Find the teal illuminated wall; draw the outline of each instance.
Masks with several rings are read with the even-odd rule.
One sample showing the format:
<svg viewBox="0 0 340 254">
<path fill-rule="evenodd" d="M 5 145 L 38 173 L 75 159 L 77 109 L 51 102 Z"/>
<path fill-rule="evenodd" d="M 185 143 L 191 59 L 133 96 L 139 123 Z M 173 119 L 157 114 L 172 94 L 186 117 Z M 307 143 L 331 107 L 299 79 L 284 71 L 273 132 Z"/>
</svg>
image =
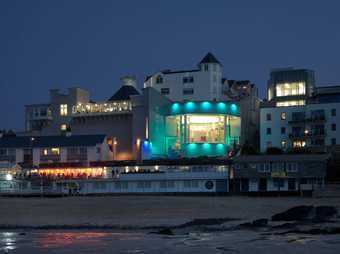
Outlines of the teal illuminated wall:
<svg viewBox="0 0 340 254">
<path fill-rule="evenodd" d="M 206 101 L 200 102 L 194 102 L 188 101 L 190 102 L 180 103 L 176 102 L 171 105 L 169 114 L 172 115 L 184 114 L 195 113 L 203 113 L 222 114 L 226 114 L 234 116 L 239 116 L 239 111 L 238 107 L 235 103 L 217 102 L 210 102 Z"/>
<path fill-rule="evenodd" d="M 206 101 L 200 102 L 190 102 L 177 103 L 177 102 L 171 104 L 167 111 L 168 118 L 166 119 L 172 118 L 170 121 L 166 121 L 166 143 L 165 147 L 173 146 L 180 139 L 179 146 L 181 147 L 178 149 L 181 156 L 187 157 L 210 156 L 225 156 L 230 149 L 234 149 L 239 142 L 240 130 L 240 124 L 239 110 L 237 105 L 233 103 L 219 102 L 210 102 Z M 186 119 L 184 115 L 214 115 L 225 116 L 225 124 L 224 143 L 186 143 L 189 141 L 184 138 L 187 133 L 186 122 L 182 120 L 179 122 L 180 128 L 180 132 L 177 131 L 177 139 L 174 133 L 176 129 L 173 122 L 173 118 L 176 116 L 180 119 Z M 169 158 L 175 153 L 167 148 Z"/>
</svg>

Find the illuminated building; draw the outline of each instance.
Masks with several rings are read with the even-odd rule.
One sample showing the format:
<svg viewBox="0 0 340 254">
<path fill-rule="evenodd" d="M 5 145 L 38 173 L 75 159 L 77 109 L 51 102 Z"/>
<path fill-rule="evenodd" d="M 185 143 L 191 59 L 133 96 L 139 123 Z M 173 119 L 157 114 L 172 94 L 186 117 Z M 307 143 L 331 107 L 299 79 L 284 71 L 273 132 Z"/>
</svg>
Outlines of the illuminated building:
<svg viewBox="0 0 340 254">
<path fill-rule="evenodd" d="M 335 147 L 340 144 L 340 132 L 337 127 L 340 125 L 340 119 L 337 115 L 340 110 L 340 86 L 333 86 L 315 87 L 314 76 L 314 72 L 310 70 L 298 69 L 283 69 L 272 71 L 268 85 L 268 101 L 261 103 L 260 120 L 261 151 L 265 152 L 270 147 L 275 147 L 287 150 L 306 148 L 317 151 L 325 151 Z"/>
<path fill-rule="evenodd" d="M 31 137 L 25 136 L 3 137 L 0 138 L 0 161 L 26 165 L 29 167 L 38 167 L 44 165 L 48 165 L 68 163 L 75 163 L 84 166 L 89 165 L 90 162 L 95 161 L 99 161 L 112 160 L 112 153 L 109 149 L 106 136 L 104 135 L 72 135 L 68 136 L 39 136 Z"/>
</svg>

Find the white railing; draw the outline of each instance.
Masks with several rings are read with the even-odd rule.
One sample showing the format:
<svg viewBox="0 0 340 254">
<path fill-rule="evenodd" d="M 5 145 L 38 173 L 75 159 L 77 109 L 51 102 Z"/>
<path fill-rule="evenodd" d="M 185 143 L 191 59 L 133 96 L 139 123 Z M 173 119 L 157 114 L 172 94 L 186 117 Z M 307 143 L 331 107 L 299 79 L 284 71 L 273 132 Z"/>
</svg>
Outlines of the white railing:
<svg viewBox="0 0 340 254">
<path fill-rule="evenodd" d="M 118 114 L 122 113 L 131 112 L 132 108 L 131 102 L 129 101 L 120 101 L 118 102 L 96 103 L 91 103 L 79 104 L 72 107 L 72 115 L 75 116 L 79 115 L 80 116 L 89 115 L 110 114 Z"/>
</svg>

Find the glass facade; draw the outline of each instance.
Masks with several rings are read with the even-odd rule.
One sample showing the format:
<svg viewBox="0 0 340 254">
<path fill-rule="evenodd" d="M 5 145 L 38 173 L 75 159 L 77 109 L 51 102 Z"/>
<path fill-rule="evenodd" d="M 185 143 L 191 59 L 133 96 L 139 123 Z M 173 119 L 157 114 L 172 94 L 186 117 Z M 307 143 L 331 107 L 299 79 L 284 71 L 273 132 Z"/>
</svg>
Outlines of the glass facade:
<svg viewBox="0 0 340 254">
<path fill-rule="evenodd" d="M 276 86 L 276 95 L 277 97 L 288 96 L 301 95 L 305 95 L 306 93 L 306 86 L 304 82 L 292 82 L 290 83 L 278 83 Z"/>
<path fill-rule="evenodd" d="M 231 150 L 235 150 L 239 144 L 241 124 L 237 105 L 218 102 L 188 102 L 184 103 L 172 103 L 169 114 L 165 116 L 165 146 L 167 157 L 186 157 L 209 156 L 225 156 Z"/>
</svg>

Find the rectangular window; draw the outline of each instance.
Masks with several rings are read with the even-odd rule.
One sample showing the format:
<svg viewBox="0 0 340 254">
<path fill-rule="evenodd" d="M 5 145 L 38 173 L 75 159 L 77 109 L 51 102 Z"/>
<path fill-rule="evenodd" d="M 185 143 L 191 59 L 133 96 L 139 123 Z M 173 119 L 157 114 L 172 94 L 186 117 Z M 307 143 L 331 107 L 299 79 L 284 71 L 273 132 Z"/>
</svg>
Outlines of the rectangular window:
<svg viewBox="0 0 340 254">
<path fill-rule="evenodd" d="M 207 71 L 209 70 L 208 65 L 209 64 L 204 64 L 204 70 Z"/>
<path fill-rule="evenodd" d="M 269 135 L 271 135 L 271 128 L 267 128 L 266 130 L 266 134 Z"/>
<path fill-rule="evenodd" d="M 306 146 L 306 142 L 305 141 L 297 140 L 298 141 L 293 141 L 293 148 L 302 148 Z"/>
<path fill-rule="evenodd" d="M 336 131 L 336 124 L 334 122 L 331 126 L 332 131 Z"/>
<path fill-rule="evenodd" d="M 311 111 L 311 116 L 312 120 L 325 120 L 325 110 L 321 109 L 322 110 L 315 110 Z"/>
<path fill-rule="evenodd" d="M 67 104 L 61 104 L 60 107 L 60 115 L 63 116 L 67 116 L 68 112 Z"/>
<path fill-rule="evenodd" d="M 66 131 L 67 127 L 67 125 L 66 124 L 62 124 L 60 127 L 61 132 L 62 131 Z"/>
<path fill-rule="evenodd" d="M 51 154 L 55 155 L 59 155 L 60 153 L 60 149 L 58 148 L 51 148 Z"/>
<path fill-rule="evenodd" d="M 290 101 L 285 101 L 277 102 L 276 105 L 278 107 L 285 107 L 300 106 L 304 106 L 305 104 L 305 100 L 294 100 Z"/>
<path fill-rule="evenodd" d="M 286 112 L 282 112 L 281 115 L 281 120 L 286 120 Z"/>
<path fill-rule="evenodd" d="M 215 115 L 187 115 L 187 143 L 224 143 L 224 132 L 225 120 L 223 116 Z"/>
<path fill-rule="evenodd" d="M 300 121 L 304 121 L 305 119 L 305 112 L 293 112 L 292 115 L 292 121 L 298 122 Z"/>
<path fill-rule="evenodd" d="M 331 144 L 334 145 L 336 145 L 336 138 L 332 138 L 331 140 Z"/>
<path fill-rule="evenodd" d="M 188 78 L 186 77 L 184 77 L 182 81 L 184 83 L 188 83 Z"/>
<path fill-rule="evenodd" d="M 287 141 L 286 140 L 282 140 L 281 143 L 281 147 L 282 149 L 286 149 L 287 145 Z"/>
<path fill-rule="evenodd" d="M 161 88 L 161 94 L 165 95 L 170 93 L 170 89 L 168 88 Z"/>
<path fill-rule="evenodd" d="M 269 113 L 266 114 L 266 119 L 267 121 L 271 121 L 271 114 Z"/>
<path fill-rule="evenodd" d="M 280 83 L 276 85 L 276 95 L 277 97 L 288 96 L 301 95 L 305 95 L 306 93 L 306 87 L 304 82 L 293 82 L 291 83 Z"/>
<path fill-rule="evenodd" d="M 194 89 L 192 88 L 184 88 L 183 90 L 183 94 L 186 95 L 190 95 L 194 94 Z"/>
<path fill-rule="evenodd" d="M 286 128 L 285 127 L 281 127 L 281 134 L 285 134 L 286 132 Z"/>
<path fill-rule="evenodd" d="M 272 143 L 273 142 L 269 141 L 267 143 L 267 148 L 271 148 L 272 147 Z"/>
<path fill-rule="evenodd" d="M 331 111 L 331 115 L 334 116 L 336 116 L 336 109 L 332 109 Z"/>
<path fill-rule="evenodd" d="M 163 77 L 159 75 L 160 76 L 157 76 L 156 80 L 156 84 L 162 84 L 163 82 Z"/>
</svg>

